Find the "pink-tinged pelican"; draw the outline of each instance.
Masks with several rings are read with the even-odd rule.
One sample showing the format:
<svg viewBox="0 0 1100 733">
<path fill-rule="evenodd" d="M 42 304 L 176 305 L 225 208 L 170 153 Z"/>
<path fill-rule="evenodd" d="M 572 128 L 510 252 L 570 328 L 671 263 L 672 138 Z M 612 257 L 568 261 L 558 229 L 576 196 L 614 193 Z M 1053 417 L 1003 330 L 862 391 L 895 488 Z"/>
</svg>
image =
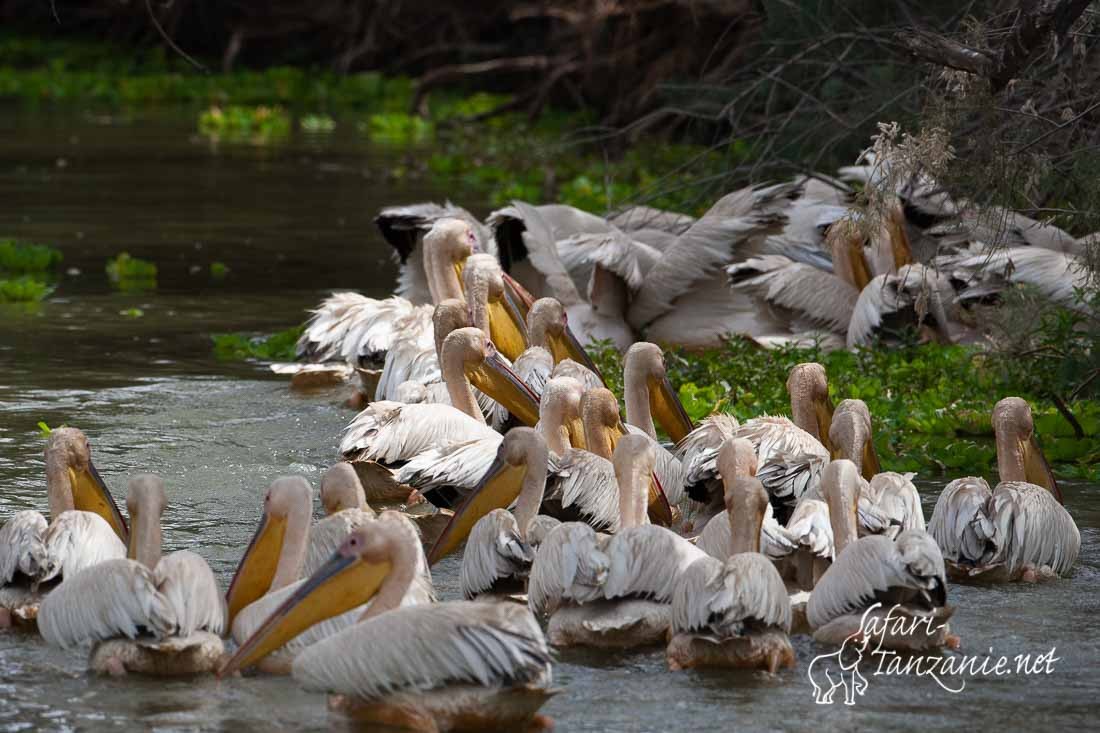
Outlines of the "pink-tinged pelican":
<svg viewBox="0 0 1100 733">
<path fill-rule="evenodd" d="M 329 707 L 361 723 L 385 724 L 420 730 L 530 729 L 538 710 L 550 695 L 551 657 L 541 630 L 529 611 L 519 604 L 460 601 L 401 608 L 419 572 L 419 541 L 410 528 L 395 523 L 377 522 L 378 526 L 362 527 L 351 534 L 332 558 L 278 607 L 220 670 L 220 676 L 255 664 L 312 625 L 370 604 L 354 624 L 302 651 L 292 664 L 293 677 L 309 689 L 330 693 Z"/>
<path fill-rule="evenodd" d="M 210 567 L 199 555 L 185 550 L 161 556 L 161 516 L 168 503 L 161 478 L 145 473 L 131 478 L 127 500 L 132 527 L 128 557 L 104 561 L 70 576 L 42 601 L 38 621 L 41 634 L 48 643 L 65 648 L 94 643 L 88 665 L 95 673 L 121 676 L 130 673 L 157 676 L 188 676 L 213 672 L 225 651 L 220 637 L 226 626 L 226 607 Z"/>
<path fill-rule="evenodd" d="M 860 485 L 859 471 L 851 461 L 841 459 L 829 463 L 822 476 L 822 486 L 829 506 L 837 557 L 814 587 L 807 606 L 807 619 L 818 642 L 839 645 L 855 633 L 866 633 L 884 648 L 917 651 L 957 645 L 957 637 L 950 635 L 947 622 L 955 610 L 947 605 L 945 572 L 942 554 L 931 536 L 920 530 L 904 530 L 893 540 L 881 534 L 857 538 L 857 508 Z"/>
<path fill-rule="evenodd" d="M 997 463 L 1001 482 L 991 491 L 987 482 L 978 476 L 956 479 L 946 486 L 937 501 L 928 530 L 944 552 L 949 576 L 954 580 L 1000 582 L 1020 580 L 1031 581 L 1070 574 L 1080 550 L 1080 533 L 1073 519 L 1063 506 L 1061 492 L 1036 440 L 1030 408 L 1024 400 L 1010 396 L 997 403 L 991 416 L 996 437 Z"/>
<path fill-rule="evenodd" d="M 111 495 L 91 460 L 90 446 L 86 436 L 77 428 L 59 428 L 52 431 L 45 450 L 47 499 L 49 505 L 50 523 L 36 511 L 17 512 L 0 529 L 0 629 L 15 626 L 33 628 L 40 601 L 59 580 L 105 560 L 125 557 L 128 528 Z"/>
<path fill-rule="evenodd" d="M 264 513 L 253 539 L 241 560 L 227 595 L 229 622 L 233 639 L 242 644 L 282 602 L 301 585 L 301 579 L 308 576 L 327 561 L 352 530 L 367 526 L 375 527 L 381 520 L 406 525 L 418 537 L 416 528 L 408 518 L 396 512 L 385 512 L 377 522 L 365 511 L 349 515 L 339 512 L 311 526 L 312 493 L 308 483 L 302 477 L 283 477 L 272 482 L 264 501 Z M 285 674 L 297 653 L 311 644 L 345 627 L 355 619 L 355 614 L 335 614 L 333 618 L 308 630 L 299 638 L 289 639 L 286 647 L 265 658 L 261 667 L 262 672 Z M 431 602 L 435 599 L 427 563 L 423 562 L 407 603 Z"/>
<path fill-rule="evenodd" d="M 766 508 L 770 506 L 767 493 L 755 477 L 734 478 L 733 466 L 739 461 L 731 446 L 724 446 L 718 461 L 731 463 L 730 470 L 723 470 L 731 503 L 732 554 L 725 562 L 708 556 L 695 561 L 675 580 L 671 604 L 671 637 L 666 653 L 669 667 L 674 670 L 698 667 L 728 667 L 766 670 L 773 674 L 780 668 L 794 666 L 795 656 L 788 637 L 792 618 L 790 601 L 781 576 L 771 561 L 760 553 L 761 528 Z"/>
<path fill-rule="evenodd" d="M 604 540 L 576 523 L 567 523 L 549 532 L 538 549 L 529 582 L 529 604 L 533 612 L 550 617 L 548 631 L 550 642 L 558 646 L 582 645 L 609 648 L 628 648 L 655 643 L 665 638 L 669 625 L 672 581 L 693 561 L 706 554 L 669 530 L 647 523 L 648 496 L 654 470 L 655 459 L 653 443 L 644 435 L 626 435 L 618 440 L 614 456 L 614 467 L 619 486 L 620 532 Z"/>
<path fill-rule="evenodd" d="M 461 328 L 450 333 L 443 342 L 442 361 L 443 376 L 448 388 L 451 404 L 407 404 L 385 401 L 373 402 L 355 418 L 345 430 L 340 446 L 341 455 L 354 462 L 376 462 L 384 467 L 407 461 L 424 451 L 450 444 L 497 435 L 487 424 L 471 388 L 471 379 L 478 388 L 503 405 L 525 424 L 534 425 L 538 418 L 538 398 L 504 362 L 487 336 L 477 328 Z"/>
</svg>

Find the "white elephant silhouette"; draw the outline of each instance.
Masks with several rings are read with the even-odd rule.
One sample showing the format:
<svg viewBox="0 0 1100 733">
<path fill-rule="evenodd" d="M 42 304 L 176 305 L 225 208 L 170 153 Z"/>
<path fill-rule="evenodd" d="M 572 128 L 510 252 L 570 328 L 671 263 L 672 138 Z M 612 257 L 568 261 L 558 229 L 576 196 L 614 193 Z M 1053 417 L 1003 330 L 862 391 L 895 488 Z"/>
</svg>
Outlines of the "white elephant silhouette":
<svg viewBox="0 0 1100 733">
<path fill-rule="evenodd" d="M 848 637 L 836 652 L 817 656 L 810 663 L 807 673 L 812 685 L 816 704 L 832 704 L 837 687 L 845 687 L 845 705 L 854 705 L 856 695 L 864 695 L 869 684 L 858 668 L 870 639 L 864 634 L 858 632 Z M 820 684 L 815 678 L 815 672 L 825 680 Z M 845 651 L 849 652 L 846 659 Z"/>
</svg>

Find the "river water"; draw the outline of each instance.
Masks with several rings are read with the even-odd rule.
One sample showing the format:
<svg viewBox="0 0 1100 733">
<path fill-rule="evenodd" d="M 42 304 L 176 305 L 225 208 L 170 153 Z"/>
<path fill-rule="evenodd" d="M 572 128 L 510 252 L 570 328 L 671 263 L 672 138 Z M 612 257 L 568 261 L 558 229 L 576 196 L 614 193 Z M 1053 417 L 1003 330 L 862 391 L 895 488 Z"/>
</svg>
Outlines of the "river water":
<svg viewBox="0 0 1100 733">
<path fill-rule="evenodd" d="M 328 290 L 351 287 L 376 296 L 390 291 L 396 270 L 371 220 L 382 205 L 449 197 L 484 213 L 485 205 L 443 185 L 409 184 L 393 171 L 408 165 L 397 153 L 372 148 L 343 126 L 328 137 L 297 137 L 276 148 L 211 143 L 195 135 L 191 116 L 111 117 L 76 111 L 0 111 L 0 233 L 53 244 L 63 250 L 66 270 L 51 298 L 39 307 L 0 306 L 0 522 L 18 508 L 46 508 L 40 422 L 78 426 L 88 434 L 97 466 L 121 505 L 128 475 L 145 470 L 164 475 L 170 492 L 164 535 L 167 549 L 191 548 L 206 558 L 226 585 L 254 529 L 267 483 L 280 474 L 302 474 L 314 482 L 334 457 L 339 432 L 352 416 L 337 393 L 298 397 L 261 365 L 219 362 L 212 357 L 209 334 L 216 331 L 273 331 L 297 322 Z M 854 705 L 815 705 L 806 667 L 822 650 L 806 637 L 795 638 L 798 666 L 775 677 L 744 673 L 670 673 L 659 650 L 636 654 L 558 653 L 554 679 L 561 692 L 546 708 L 562 731 L 882 729 L 922 731 L 967 728 L 1012 730 L 1095 729 L 1100 690 L 1097 581 L 1100 577 L 1100 487 L 1065 483 L 1066 503 L 1082 532 L 1082 553 L 1072 577 L 1038 586 L 950 587 L 949 600 L 958 608 L 952 624 L 968 656 L 1039 654 L 1056 649 L 1050 674 L 966 679 L 963 691 L 949 694 L 931 677 L 875 675 L 876 665 L 867 666 L 868 690 Z M 48 648 L 36 637 L 0 633 L 0 731 L 148 729 L 170 731 L 324 730 L 341 722 L 327 714 L 323 697 L 300 690 L 290 679 L 255 678 L 177 682 L 97 679 L 85 675 L 85 654 Z M 104 273 L 105 260 L 121 251 L 155 261 L 160 271 L 158 290 L 143 295 L 113 293 Z M 452 556 L 436 567 L 436 584 L 444 600 L 457 597 L 457 561 Z M 921 482 L 928 516 L 945 478 Z M 231 268 L 228 278 L 212 281 L 208 266 L 217 260 Z"/>
</svg>

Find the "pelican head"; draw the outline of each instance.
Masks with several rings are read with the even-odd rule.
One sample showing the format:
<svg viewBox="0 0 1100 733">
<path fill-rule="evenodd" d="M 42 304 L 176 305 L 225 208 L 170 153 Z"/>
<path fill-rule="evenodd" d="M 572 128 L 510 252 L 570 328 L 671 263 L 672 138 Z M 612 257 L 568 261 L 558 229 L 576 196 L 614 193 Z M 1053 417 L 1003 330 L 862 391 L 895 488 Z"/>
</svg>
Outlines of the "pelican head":
<svg viewBox="0 0 1100 733">
<path fill-rule="evenodd" d="M 584 386 L 575 378 L 562 376 L 552 378 L 545 383 L 540 400 L 540 412 L 539 429 L 549 442 L 547 447 L 560 454 L 570 447 L 586 450 L 586 445 L 580 405 Z"/>
<path fill-rule="evenodd" d="M 624 389 L 626 394 L 628 418 L 634 414 L 648 412 L 652 419 L 642 419 L 643 424 L 637 426 L 650 433 L 653 421 L 660 425 L 674 442 L 678 443 L 692 430 L 693 426 L 668 378 L 663 352 L 655 343 L 639 342 L 632 345 L 626 353 L 624 364 Z M 656 440 L 656 434 L 649 435 Z"/>
<path fill-rule="evenodd" d="M 339 462 L 328 469 L 322 476 L 320 488 L 320 499 L 326 515 L 331 515 L 346 509 L 359 509 L 367 511 L 372 511 L 367 503 L 363 486 L 351 464 L 344 462 Z"/>
<path fill-rule="evenodd" d="M 647 516 L 647 508 L 649 497 L 649 488 L 653 481 L 656 453 L 653 441 L 643 434 L 628 434 L 621 437 L 614 450 L 612 461 L 619 490 L 620 520 L 620 530 L 644 524 Z"/>
<path fill-rule="evenodd" d="M 456 298 L 444 299 L 436 305 L 433 312 L 433 334 L 437 357 L 441 355 L 443 344 L 447 336 L 455 330 L 471 325 L 465 302 Z"/>
<path fill-rule="evenodd" d="M 450 383 L 459 377 L 457 373 L 460 369 L 463 377 L 484 393 L 501 404 L 526 425 L 532 426 L 537 422 L 539 398 L 522 379 L 518 376 L 501 356 L 490 339 L 479 328 L 467 327 L 453 331 L 444 341 L 442 356 L 442 365 L 445 379 Z"/>
<path fill-rule="evenodd" d="M 528 339 L 526 325 L 516 306 L 506 295 L 502 269 L 494 256 L 487 254 L 474 254 L 467 259 L 464 276 L 470 324 L 490 334 L 491 340 L 509 360 L 515 360 L 526 348 Z"/>
<path fill-rule="evenodd" d="M 237 569 L 227 594 L 227 600 L 230 625 L 240 610 L 270 592 L 295 581 L 305 558 L 308 540 L 308 532 L 312 511 L 312 490 L 305 478 L 295 476 L 277 478 L 270 486 L 265 496 L 263 513 L 258 527 Z"/>
<path fill-rule="evenodd" d="M 253 665 L 312 625 L 351 610 L 379 596 L 366 613 L 373 614 L 377 605 L 383 605 L 384 584 L 391 578 L 402 583 L 405 587 L 394 587 L 397 602 L 407 589 L 415 571 L 418 539 L 415 530 L 408 523 L 370 520 L 349 534 L 334 555 L 277 608 L 259 628 L 217 672 L 220 677 Z"/>
<path fill-rule="evenodd" d="M 590 451 L 610 461 L 615 447 L 620 438 L 627 433 L 621 420 L 618 402 L 614 394 L 606 388 L 588 389 L 582 396 L 580 406 L 586 445 Z"/>
<path fill-rule="evenodd" d="M 599 376 L 599 370 L 568 325 L 568 316 L 563 305 L 556 298 L 544 297 L 533 302 L 527 316 L 527 329 L 531 344 L 544 347 L 551 353 L 555 364 L 569 359 L 583 365 Z"/>
<path fill-rule="evenodd" d="M 835 553 L 837 557 L 847 545 L 857 539 L 858 531 L 857 517 L 859 496 L 861 488 L 859 471 L 854 463 L 845 459 L 838 459 L 827 464 L 821 477 L 821 490 L 825 497 L 830 513 L 830 521 L 834 536 Z"/>
<path fill-rule="evenodd" d="M 1063 497 L 1035 436 L 1032 414 L 1028 402 L 1018 397 L 1008 397 L 999 401 L 994 407 L 991 420 L 995 435 L 999 476 L 1001 481 L 1024 481 L 1046 488 L 1062 503 Z"/>
<path fill-rule="evenodd" d="M 826 237 L 825 246 L 831 252 L 836 274 L 860 291 L 869 283 L 872 278 L 864 251 L 865 236 L 858 221 L 849 215 L 833 223 L 829 228 Z"/>
<path fill-rule="evenodd" d="M 864 401 L 856 399 L 846 399 L 837 406 L 829 431 L 829 440 L 834 458 L 842 457 L 852 461 L 860 471 L 863 477 L 869 479 L 881 472 L 881 468 L 877 454 L 872 441 L 872 427 L 870 413 Z"/>
<path fill-rule="evenodd" d="M 123 542 L 128 542 L 129 530 L 110 492 L 92 462 L 90 444 L 84 433 L 77 428 L 64 427 L 51 430 L 45 451 L 48 497 L 51 519 L 56 519 L 59 514 L 68 510 L 86 511 L 99 515 L 108 523 Z"/>
<path fill-rule="evenodd" d="M 133 530 L 131 534 L 128 550 L 128 557 L 141 563 L 151 569 L 155 568 L 161 557 L 161 518 L 168 503 L 163 480 L 155 474 L 137 474 L 130 479 L 126 502 Z"/>
<path fill-rule="evenodd" d="M 831 449 L 829 435 L 833 414 L 833 407 L 829 397 L 827 376 L 824 368 L 821 364 L 810 362 L 796 365 L 790 372 L 786 385 L 791 402 L 793 419 L 796 425 L 817 438 L 827 449 Z"/>
<path fill-rule="evenodd" d="M 458 218 L 444 218 L 436 221 L 423 238 L 425 263 L 433 298 L 437 302 L 450 298 L 462 298 L 462 274 L 467 258 L 479 249 L 477 236 L 470 224 Z"/>
<path fill-rule="evenodd" d="M 755 476 L 757 471 L 757 456 L 752 444 L 747 438 L 729 438 L 720 447 L 717 459 L 717 465 L 720 476 L 725 480 Z"/>
<path fill-rule="evenodd" d="M 536 515 L 541 504 L 546 478 L 548 450 L 545 440 L 535 429 L 524 427 L 512 428 L 504 437 L 493 462 L 478 484 L 458 508 L 430 551 L 428 559 L 430 565 L 453 551 L 467 538 L 477 522 L 495 509 L 505 509 L 516 502 L 515 513 L 521 536 L 525 536 L 528 525 Z"/>
</svg>

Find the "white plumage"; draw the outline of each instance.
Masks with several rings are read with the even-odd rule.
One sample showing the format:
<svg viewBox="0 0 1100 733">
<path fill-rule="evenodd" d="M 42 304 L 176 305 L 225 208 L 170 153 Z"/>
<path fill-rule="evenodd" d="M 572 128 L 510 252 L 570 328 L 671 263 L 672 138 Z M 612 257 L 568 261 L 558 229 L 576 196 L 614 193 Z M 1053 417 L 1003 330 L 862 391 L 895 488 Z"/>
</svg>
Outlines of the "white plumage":
<svg viewBox="0 0 1100 733">
<path fill-rule="evenodd" d="M 91 512 L 79 511 L 66 511 L 59 515 L 49 527 L 44 537 L 47 556 L 47 570 L 38 579 L 43 582 L 59 577 L 68 578 L 85 569 L 111 559 L 125 558 L 127 553 L 126 547 L 108 523 L 100 516 Z"/>
<path fill-rule="evenodd" d="M 789 633 L 791 622 L 790 601 L 782 579 L 772 563 L 759 553 L 741 553 L 723 561 L 708 556 L 693 563 L 677 578 L 672 597 L 671 629 L 673 633 L 687 632 L 708 635 L 717 641 L 734 636 L 740 636 L 751 627 L 777 627 Z"/>
<path fill-rule="evenodd" d="M 760 533 L 760 552 L 772 560 L 777 560 L 788 556 L 798 548 L 796 536 L 780 525 L 774 518 L 774 512 L 769 502 L 766 509 Z M 712 557 L 722 560 L 730 558 L 732 550 L 732 530 L 728 514 L 723 512 L 712 517 L 705 525 L 696 542 L 697 547 Z"/>
<path fill-rule="evenodd" d="M 568 522 L 555 527 L 545 537 L 537 550 L 530 574 L 528 586 L 528 603 L 532 612 L 540 616 L 550 616 L 564 605 L 589 602 L 602 597 L 602 587 L 607 578 L 610 560 L 602 548 L 600 538 L 590 526 L 576 522 Z"/>
<path fill-rule="evenodd" d="M 405 404 L 381 400 L 368 405 L 345 429 L 340 445 L 340 453 L 351 460 L 376 461 L 385 465 L 406 461 L 426 450 L 478 438 L 486 438 L 498 435 L 491 427 L 449 405 L 433 404 Z"/>
</svg>

